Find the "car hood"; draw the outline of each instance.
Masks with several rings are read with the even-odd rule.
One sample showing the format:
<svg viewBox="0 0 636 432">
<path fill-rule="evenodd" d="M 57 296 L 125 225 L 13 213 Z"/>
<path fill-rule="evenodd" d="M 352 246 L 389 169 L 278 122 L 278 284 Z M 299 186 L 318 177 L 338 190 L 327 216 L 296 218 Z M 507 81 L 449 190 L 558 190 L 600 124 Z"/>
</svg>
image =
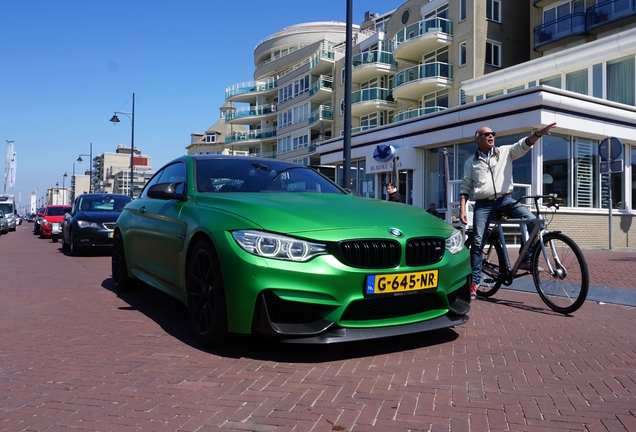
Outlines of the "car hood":
<svg viewBox="0 0 636 432">
<path fill-rule="evenodd" d="M 74 220 L 79 220 L 91 222 L 102 222 L 100 223 L 109 222 L 115 222 L 118 218 L 121 212 L 117 211 L 97 211 L 83 212 L 81 211 L 76 213 L 73 217 Z"/>
<path fill-rule="evenodd" d="M 43 216 L 42 219 L 46 219 L 47 221 L 51 223 L 60 222 L 64 219 L 64 216 L 62 215 L 58 215 L 60 216 Z"/>
<path fill-rule="evenodd" d="M 200 206 L 214 208 L 233 213 L 251 221 L 265 230 L 322 239 L 339 238 L 342 230 L 354 231 L 349 234 L 368 236 L 374 233 L 388 233 L 388 228 L 397 228 L 403 231 L 406 236 L 429 235 L 438 235 L 446 238 L 453 229 L 451 225 L 417 207 L 409 205 L 340 194 L 272 193 L 239 193 L 235 194 L 202 194 L 196 197 L 196 203 Z"/>
</svg>

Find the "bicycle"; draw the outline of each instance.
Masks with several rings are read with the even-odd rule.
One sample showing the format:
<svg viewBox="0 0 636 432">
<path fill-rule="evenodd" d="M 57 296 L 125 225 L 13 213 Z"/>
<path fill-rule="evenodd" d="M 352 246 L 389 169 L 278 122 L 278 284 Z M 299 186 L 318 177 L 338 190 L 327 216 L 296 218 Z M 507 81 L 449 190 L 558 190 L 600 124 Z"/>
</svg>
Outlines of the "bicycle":
<svg viewBox="0 0 636 432">
<path fill-rule="evenodd" d="M 510 205 L 515 206 L 527 199 L 534 199 L 536 219 L 506 219 L 501 215 L 497 215 L 487 230 L 484 243 L 481 281 L 476 294 L 482 297 L 492 297 L 502 285 L 510 286 L 515 279 L 531 274 L 537 291 L 544 303 L 554 311 L 565 314 L 572 313 L 581 307 L 586 299 L 589 287 L 589 278 L 588 267 L 581 249 L 572 239 L 559 231 L 547 231 L 547 223 L 540 210 L 539 201 L 545 199 L 549 200 L 545 205 L 547 214 L 548 209 L 558 210 L 559 206 L 554 195 L 533 195 L 522 197 Z M 520 249 L 518 258 L 511 267 L 502 224 L 519 224 L 523 235 L 526 240 Z M 519 272 L 520 266 L 525 260 L 529 249 L 532 248 L 530 270 Z M 473 241 L 470 234 L 465 244 L 470 247 Z M 535 224 L 528 234 L 528 224 Z"/>
</svg>

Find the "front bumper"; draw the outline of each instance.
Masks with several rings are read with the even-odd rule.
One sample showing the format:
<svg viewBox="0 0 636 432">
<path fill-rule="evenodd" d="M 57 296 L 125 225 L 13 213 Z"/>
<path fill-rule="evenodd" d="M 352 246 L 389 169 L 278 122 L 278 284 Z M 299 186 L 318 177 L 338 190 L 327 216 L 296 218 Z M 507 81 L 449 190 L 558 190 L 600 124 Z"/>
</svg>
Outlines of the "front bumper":
<svg viewBox="0 0 636 432">
<path fill-rule="evenodd" d="M 83 229 L 73 231 L 73 237 L 74 247 L 79 248 L 112 248 L 113 242 L 113 235 L 114 231 L 110 230 Z"/>
<path fill-rule="evenodd" d="M 351 323 L 353 327 L 344 327 L 321 317 L 324 313 L 321 306 L 308 303 L 302 304 L 281 299 L 271 291 L 261 292 L 253 323 L 253 332 L 280 342 L 306 344 L 325 344 L 373 339 L 411 334 L 457 326 L 467 322 L 470 308 L 470 290 L 471 280 L 468 276 L 464 285 L 446 295 L 442 291 L 405 296 L 388 297 L 373 299 L 363 299 L 352 302 L 345 311 L 341 321 Z M 400 325 L 372 326 L 364 327 L 366 323 L 428 315 L 435 317 Z"/>
</svg>

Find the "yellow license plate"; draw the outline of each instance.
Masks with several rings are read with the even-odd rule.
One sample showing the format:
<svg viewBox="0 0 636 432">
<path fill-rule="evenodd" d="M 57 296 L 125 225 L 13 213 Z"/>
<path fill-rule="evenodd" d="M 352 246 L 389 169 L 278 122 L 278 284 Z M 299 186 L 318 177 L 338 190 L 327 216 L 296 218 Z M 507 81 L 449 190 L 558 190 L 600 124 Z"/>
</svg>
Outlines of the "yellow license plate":
<svg viewBox="0 0 636 432">
<path fill-rule="evenodd" d="M 371 275 L 367 276 L 366 290 L 365 291 L 367 295 L 374 294 L 399 293 L 430 289 L 435 289 L 438 285 L 438 270 L 432 270 L 430 271 L 391 274 Z"/>
</svg>

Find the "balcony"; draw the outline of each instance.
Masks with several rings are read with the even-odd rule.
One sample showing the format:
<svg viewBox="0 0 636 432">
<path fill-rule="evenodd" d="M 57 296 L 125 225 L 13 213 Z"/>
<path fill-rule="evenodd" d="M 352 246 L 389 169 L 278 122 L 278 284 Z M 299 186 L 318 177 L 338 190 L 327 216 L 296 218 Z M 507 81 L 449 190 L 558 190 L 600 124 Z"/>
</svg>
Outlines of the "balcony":
<svg viewBox="0 0 636 432">
<path fill-rule="evenodd" d="M 256 96 L 260 94 L 265 94 L 271 92 L 275 92 L 277 88 L 277 82 L 276 78 L 267 78 L 269 79 L 254 81 L 250 81 L 237 84 L 226 88 L 226 100 L 233 102 L 250 102 L 256 100 Z"/>
<path fill-rule="evenodd" d="M 377 76 L 390 73 L 395 73 L 397 65 L 392 53 L 381 51 L 371 51 L 358 54 L 352 58 L 352 82 L 361 83 L 369 80 Z"/>
<path fill-rule="evenodd" d="M 326 49 L 320 49 L 310 58 L 309 63 L 309 67 L 313 74 L 326 74 L 330 75 L 332 71 L 335 60 L 335 55 L 334 51 Z"/>
<path fill-rule="evenodd" d="M 447 107 L 437 106 L 428 107 L 417 109 L 410 110 L 403 112 L 401 112 L 394 116 L 392 123 L 395 123 L 404 120 L 420 117 L 447 109 Z"/>
<path fill-rule="evenodd" d="M 396 104 L 389 89 L 375 87 L 360 90 L 352 93 L 351 104 L 352 115 L 357 117 L 367 115 L 374 112 L 381 111 L 385 111 L 395 109 Z"/>
<path fill-rule="evenodd" d="M 275 139 L 276 135 L 276 129 L 262 130 L 253 130 L 242 132 L 234 132 L 230 134 L 225 137 L 225 144 L 230 144 L 247 142 L 251 141 L 252 142 Z"/>
<path fill-rule="evenodd" d="M 329 106 L 321 106 L 312 112 L 308 120 L 308 125 L 311 126 L 319 121 L 326 120 L 333 120 L 333 109 Z"/>
<path fill-rule="evenodd" d="M 553 21 L 548 22 L 536 27 L 533 29 L 534 37 L 534 49 L 537 51 L 543 51 L 554 47 L 558 45 L 566 44 L 574 40 L 584 38 L 587 33 L 586 28 L 586 14 L 581 12 L 565 16 Z"/>
<path fill-rule="evenodd" d="M 449 88 L 452 83 L 452 67 L 449 63 L 436 62 L 423 64 L 406 69 L 400 72 L 394 76 L 394 82 L 393 97 L 400 99 L 419 100 L 422 96 L 440 89 L 441 88 Z"/>
<path fill-rule="evenodd" d="M 588 32 L 593 33 L 599 32 L 605 30 L 605 26 L 610 24 L 614 27 L 636 22 L 636 0 L 608 0 L 590 7 L 586 10 L 587 18 L 587 28 Z"/>
<path fill-rule="evenodd" d="M 261 106 L 254 106 L 243 108 L 228 112 L 225 116 L 226 123 L 243 124 L 259 124 L 263 118 L 276 113 L 276 105 L 263 105 Z"/>
<path fill-rule="evenodd" d="M 319 78 L 312 86 L 309 90 L 309 96 L 312 102 L 322 103 L 323 102 L 330 102 L 333 94 L 333 79 L 329 76 L 320 76 Z"/>
<path fill-rule="evenodd" d="M 452 22 L 448 20 L 440 18 L 433 18 L 412 24 L 398 31 L 394 37 L 389 40 L 389 45 L 392 49 L 394 58 L 410 61 L 420 61 L 423 55 L 427 53 L 448 45 L 452 44 Z"/>
</svg>

